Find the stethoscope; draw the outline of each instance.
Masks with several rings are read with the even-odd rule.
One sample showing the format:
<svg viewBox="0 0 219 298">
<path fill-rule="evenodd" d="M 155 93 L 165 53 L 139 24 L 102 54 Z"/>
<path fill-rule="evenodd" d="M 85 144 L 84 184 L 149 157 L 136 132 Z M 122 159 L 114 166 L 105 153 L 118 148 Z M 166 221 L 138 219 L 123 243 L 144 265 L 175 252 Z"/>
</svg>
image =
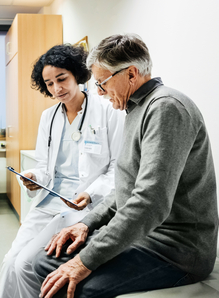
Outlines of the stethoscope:
<svg viewBox="0 0 219 298">
<path fill-rule="evenodd" d="M 82 91 L 82 92 L 85 96 L 85 106 L 84 111 L 80 120 L 76 131 L 72 133 L 71 137 L 73 141 L 77 142 L 80 140 L 82 133 L 82 128 L 84 121 L 87 109 L 88 100 L 87 93 Z M 48 141 L 48 145 L 47 162 L 47 169 L 46 174 L 48 174 L 49 164 L 49 155 L 50 147 L 52 139 L 51 134 L 52 136 L 52 130 L 54 119 L 59 108 L 61 104 L 61 101 L 56 108 L 56 109 L 53 115 L 50 126 L 50 129 Z"/>
</svg>

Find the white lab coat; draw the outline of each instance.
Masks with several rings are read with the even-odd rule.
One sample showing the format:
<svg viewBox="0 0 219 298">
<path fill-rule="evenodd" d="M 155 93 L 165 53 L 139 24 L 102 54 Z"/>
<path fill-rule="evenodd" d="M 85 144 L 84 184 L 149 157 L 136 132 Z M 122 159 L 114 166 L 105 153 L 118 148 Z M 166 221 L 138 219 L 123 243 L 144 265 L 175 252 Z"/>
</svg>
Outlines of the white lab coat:
<svg viewBox="0 0 219 298">
<path fill-rule="evenodd" d="M 90 195 L 92 202 L 88 207 L 78 213 L 71 214 L 71 212 L 78 212 L 73 209 L 64 216 L 57 215 L 49 213 L 49 204 L 47 205 L 48 210 L 38 208 L 37 205 L 47 196 L 48 192 L 44 189 L 36 191 L 32 191 L 26 190 L 28 194 L 33 200 L 30 211 L 20 229 L 11 249 L 5 257 L 0 275 L 0 298 L 38 297 L 39 293 L 39 285 L 33 272 L 31 264 L 33 257 L 37 252 L 39 247 L 45 246 L 53 234 L 59 231 L 62 227 L 74 224 L 83 218 L 91 208 L 98 204 L 108 194 L 114 189 L 114 168 L 116 160 L 120 150 L 125 113 L 113 109 L 111 103 L 101 97 L 88 93 L 88 102 L 87 111 L 82 129 L 82 136 L 78 144 L 79 152 L 79 164 L 78 166 L 80 183 L 78 189 L 72 194 L 72 198 L 77 197 L 78 193 L 85 191 Z M 49 175 L 46 174 L 48 153 L 47 147 L 51 120 L 57 105 L 56 105 L 42 112 L 39 128 L 36 149 L 36 154 L 37 164 L 36 168 L 31 170 L 36 176 L 38 182 L 52 189 L 54 185 L 55 171 L 55 167 L 64 124 L 64 114 L 61 105 L 54 119 L 52 130 L 52 137 L 49 160 Z M 92 141 L 101 145 L 101 154 L 87 153 L 84 144 L 85 141 Z M 90 125 L 98 133 L 94 134 L 91 132 Z"/>
<path fill-rule="evenodd" d="M 83 191 L 87 192 L 90 196 L 92 201 L 89 208 L 96 206 L 102 199 L 114 189 L 114 167 L 116 159 L 120 150 L 125 114 L 123 112 L 113 109 L 112 105 L 108 100 L 104 99 L 99 96 L 88 93 L 88 104 L 86 114 L 82 128 L 82 135 L 78 144 L 79 150 L 79 164 L 78 166 L 80 183 L 78 189 L 72 195 L 72 199 L 76 198 L 79 193 Z M 47 162 L 48 158 L 48 140 L 51 120 L 57 105 L 43 111 L 40 122 L 37 141 L 35 157 L 38 162 L 36 168 L 32 171 L 36 176 L 38 182 L 52 189 L 54 185 L 55 170 L 55 166 L 64 125 L 64 114 L 61 105 L 58 110 L 54 119 L 52 130 L 52 138 L 49 159 L 49 175 L 46 175 Z M 29 197 L 34 198 L 31 208 L 31 210 L 41 202 L 48 193 L 45 189 L 38 191 L 27 191 Z M 84 147 L 85 141 L 92 141 L 100 143 L 102 147 L 100 154 L 86 153 Z M 96 134 L 91 133 L 90 125 L 95 129 Z M 80 118 L 82 116 L 79 112 Z"/>
</svg>

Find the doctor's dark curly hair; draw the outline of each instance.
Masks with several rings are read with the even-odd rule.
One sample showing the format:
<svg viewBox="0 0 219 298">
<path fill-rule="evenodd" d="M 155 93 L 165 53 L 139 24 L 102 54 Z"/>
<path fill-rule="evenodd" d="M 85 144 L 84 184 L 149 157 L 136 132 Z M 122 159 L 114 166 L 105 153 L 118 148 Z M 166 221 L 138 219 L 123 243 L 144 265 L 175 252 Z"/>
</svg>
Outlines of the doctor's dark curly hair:
<svg viewBox="0 0 219 298">
<path fill-rule="evenodd" d="M 89 80 L 91 76 L 91 71 L 87 69 L 86 64 L 86 59 L 88 54 L 82 46 L 73 46 L 69 44 L 59 45 L 53 47 L 44 54 L 39 58 L 38 58 L 33 67 L 31 78 L 31 82 L 32 88 L 40 91 L 45 96 L 53 97 L 52 95 L 47 89 L 47 87 L 43 79 L 42 74 L 44 67 L 48 65 L 54 66 L 54 67 L 66 69 L 72 73 L 76 80 L 77 84 L 83 84 Z"/>
</svg>

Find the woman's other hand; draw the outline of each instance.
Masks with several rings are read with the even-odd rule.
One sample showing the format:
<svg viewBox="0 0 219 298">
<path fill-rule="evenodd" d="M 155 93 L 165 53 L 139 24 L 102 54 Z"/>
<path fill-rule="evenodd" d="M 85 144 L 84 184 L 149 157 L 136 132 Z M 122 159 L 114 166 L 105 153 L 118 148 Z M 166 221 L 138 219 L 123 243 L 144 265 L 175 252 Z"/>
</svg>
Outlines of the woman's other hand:
<svg viewBox="0 0 219 298">
<path fill-rule="evenodd" d="M 91 199 L 88 193 L 84 192 L 81 192 L 76 199 L 72 201 L 73 203 L 77 205 L 78 206 L 75 206 L 68 202 L 63 200 L 63 202 L 69 206 L 71 208 L 78 210 L 83 210 L 90 202 L 91 204 Z"/>
<path fill-rule="evenodd" d="M 20 177 L 20 179 L 23 183 L 23 185 L 27 188 L 32 191 L 40 189 L 41 187 L 26 179 L 22 177 Z M 37 181 L 36 178 L 36 176 L 32 173 L 29 172 L 29 173 L 24 174 L 24 176 L 31 179 L 35 181 Z"/>
</svg>

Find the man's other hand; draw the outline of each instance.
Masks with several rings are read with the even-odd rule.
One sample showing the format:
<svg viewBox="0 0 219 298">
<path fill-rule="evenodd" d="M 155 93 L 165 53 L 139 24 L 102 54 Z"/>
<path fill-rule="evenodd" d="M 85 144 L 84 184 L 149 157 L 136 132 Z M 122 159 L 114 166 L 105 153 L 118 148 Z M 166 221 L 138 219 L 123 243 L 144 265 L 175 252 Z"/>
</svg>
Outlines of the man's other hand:
<svg viewBox="0 0 219 298">
<path fill-rule="evenodd" d="M 49 298 L 53 297 L 53 295 L 59 291 L 66 283 L 69 283 L 67 293 L 67 298 L 73 298 L 77 284 L 91 274 L 92 271 L 85 267 L 81 261 L 80 258 L 79 254 L 78 254 L 71 260 L 62 265 L 56 270 L 49 274 L 43 283 L 41 289 L 41 293 L 40 297 Z"/>
<path fill-rule="evenodd" d="M 81 223 L 78 223 L 74 225 L 63 229 L 62 229 L 59 234 L 53 236 L 49 243 L 48 244 L 45 248 L 46 252 L 48 250 L 47 255 L 51 255 L 56 249 L 56 257 L 59 257 L 63 246 L 67 241 L 67 240 L 71 239 L 73 243 L 69 246 L 66 252 L 70 254 L 73 252 L 86 241 L 89 230 L 89 229 L 85 224 Z"/>
</svg>

